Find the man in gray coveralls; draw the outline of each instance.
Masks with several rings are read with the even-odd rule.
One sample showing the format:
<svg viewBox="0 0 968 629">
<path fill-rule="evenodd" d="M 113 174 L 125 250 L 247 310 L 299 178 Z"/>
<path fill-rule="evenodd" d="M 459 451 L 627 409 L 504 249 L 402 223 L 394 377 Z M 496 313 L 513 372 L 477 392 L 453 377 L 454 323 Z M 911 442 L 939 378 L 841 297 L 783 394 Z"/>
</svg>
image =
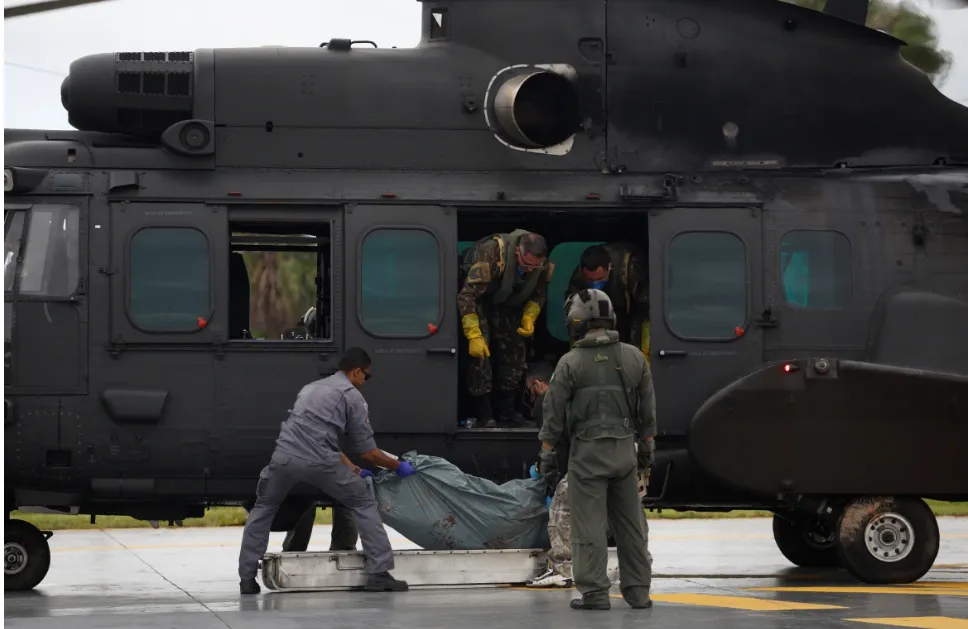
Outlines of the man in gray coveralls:
<svg viewBox="0 0 968 629">
<path fill-rule="evenodd" d="M 255 579 L 259 561 L 266 553 L 272 520 L 290 490 L 299 482 L 313 485 L 353 512 L 366 557 L 367 591 L 406 591 L 407 583 L 393 578 L 388 572 L 395 567 L 391 546 L 377 509 L 377 504 L 362 478 L 373 474 L 356 466 L 339 450 L 339 438 L 345 431 L 349 449 L 371 464 L 394 470 L 401 478 L 414 473 L 411 463 L 394 459 L 377 448 L 368 417 L 368 407 L 359 389 L 370 376 L 370 358 L 363 349 L 354 347 L 347 350 L 340 360 L 337 373 L 303 387 L 281 428 L 270 463 L 261 472 L 256 492 L 257 498 L 245 525 L 239 561 L 240 590 L 242 594 L 255 594 L 261 590 Z"/>
</svg>

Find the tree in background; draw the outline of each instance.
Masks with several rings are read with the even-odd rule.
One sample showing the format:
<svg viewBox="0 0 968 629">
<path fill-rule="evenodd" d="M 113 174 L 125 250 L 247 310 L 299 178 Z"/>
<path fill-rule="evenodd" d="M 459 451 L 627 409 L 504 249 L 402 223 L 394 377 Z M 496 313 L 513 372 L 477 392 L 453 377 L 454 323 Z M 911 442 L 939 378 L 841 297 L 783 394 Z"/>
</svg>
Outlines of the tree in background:
<svg viewBox="0 0 968 629">
<path fill-rule="evenodd" d="M 932 18 L 919 12 L 915 6 L 907 1 L 893 2 L 886 0 L 871 0 L 868 11 L 867 27 L 887 33 L 903 41 L 908 45 L 901 47 L 901 54 L 904 59 L 927 74 L 937 86 L 944 82 L 951 65 L 952 58 L 950 53 L 939 48 L 935 24 Z M 782 0 L 801 6 L 819 11 L 825 6 L 827 0 Z"/>
<path fill-rule="evenodd" d="M 279 339 L 283 331 L 296 326 L 299 319 L 316 301 L 315 279 L 317 275 L 315 254 L 299 252 L 256 252 L 243 252 L 249 276 L 250 290 L 250 330 L 253 338 Z"/>
</svg>

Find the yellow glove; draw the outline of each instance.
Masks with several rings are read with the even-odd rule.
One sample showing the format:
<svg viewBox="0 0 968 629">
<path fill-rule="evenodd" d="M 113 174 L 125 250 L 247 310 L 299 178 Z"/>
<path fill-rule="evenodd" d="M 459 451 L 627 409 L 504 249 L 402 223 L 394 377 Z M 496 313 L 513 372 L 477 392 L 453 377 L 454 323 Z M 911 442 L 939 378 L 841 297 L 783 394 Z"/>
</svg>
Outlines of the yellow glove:
<svg viewBox="0 0 968 629">
<path fill-rule="evenodd" d="M 534 324 L 540 312 L 540 307 L 535 301 L 530 301 L 526 303 L 521 321 L 521 327 L 517 328 L 517 333 L 523 337 L 531 337 L 534 333 Z"/>
<path fill-rule="evenodd" d="M 462 325 L 465 335 L 469 342 L 469 355 L 476 358 L 485 358 L 490 356 L 489 350 L 481 332 L 479 325 L 479 320 L 476 314 L 469 314 L 462 318 Z"/>
</svg>

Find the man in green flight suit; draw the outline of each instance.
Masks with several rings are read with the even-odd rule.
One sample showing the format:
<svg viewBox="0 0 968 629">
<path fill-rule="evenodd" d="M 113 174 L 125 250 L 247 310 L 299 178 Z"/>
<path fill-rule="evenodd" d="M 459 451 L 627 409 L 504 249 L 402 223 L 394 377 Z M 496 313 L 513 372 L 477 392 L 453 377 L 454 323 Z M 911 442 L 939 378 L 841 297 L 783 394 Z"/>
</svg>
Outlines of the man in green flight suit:
<svg viewBox="0 0 968 629">
<path fill-rule="evenodd" d="M 648 260 L 646 252 L 629 241 L 621 241 L 598 245 L 593 245 L 584 250 L 572 275 L 565 293 L 565 304 L 573 294 L 583 289 L 596 289 L 604 291 L 608 295 L 615 310 L 617 319 L 615 328 L 618 332 L 620 340 L 640 348 L 648 361 L 650 354 L 650 339 L 648 267 Z"/>
<path fill-rule="evenodd" d="M 637 472 L 649 473 L 653 462 L 656 421 L 654 394 L 649 366 L 639 348 L 619 341 L 615 313 L 607 294 L 597 289 L 584 289 L 571 297 L 565 309 L 570 336 L 576 341 L 574 347 L 559 360 L 543 401 L 543 424 L 538 436 L 541 442 L 539 472 L 553 484 L 558 472 L 555 449 L 568 421 L 567 433 L 571 436 L 568 470 L 573 550 L 572 555 L 574 582 L 582 597 L 571 601 L 572 609 L 610 609 L 605 519 L 600 516 L 605 511 L 617 545 L 622 596 L 634 608 L 650 608 L 651 565 L 647 554 L 646 521 L 638 491 Z"/>
<path fill-rule="evenodd" d="M 468 351 L 471 357 L 467 375 L 467 388 L 474 401 L 478 419 L 484 427 L 495 427 L 498 422 L 512 426 L 531 425 L 516 408 L 517 395 L 526 367 L 526 339 L 534 334 L 534 324 L 547 299 L 547 286 L 552 277 L 554 265 L 547 260 L 548 250 L 545 239 L 538 234 L 522 230 L 516 230 L 509 234 L 494 234 L 481 239 L 463 253 L 461 261 L 461 274 L 464 278 L 457 300 L 463 330 L 469 344 Z M 497 422 L 494 417 L 490 400 L 492 388 L 496 389 Z M 496 370 L 497 387 L 492 387 L 491 355 L 493 351 Z"/>
</svg>

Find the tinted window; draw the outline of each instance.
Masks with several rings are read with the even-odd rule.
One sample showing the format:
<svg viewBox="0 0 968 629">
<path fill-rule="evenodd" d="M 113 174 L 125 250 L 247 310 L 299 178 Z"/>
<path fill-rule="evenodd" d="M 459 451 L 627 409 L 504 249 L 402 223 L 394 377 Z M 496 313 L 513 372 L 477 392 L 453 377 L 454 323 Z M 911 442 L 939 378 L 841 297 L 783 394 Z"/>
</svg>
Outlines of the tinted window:
<svg viewBox="0 0 968 629">
<path fill-rule="evenodd" d="M 199 328 L 199 318 L 205 319 L 211 315 L 211 278 L 209 246 L 206 236 L 195 228 L 144 228 L 133 235 L 130 246 L 129 316 L 133 324 L 145 331 L 169 332 L 193 330 Z"/>
<path fill-rule="evenodd" d="M 13 289 L 16 267 L 17 258 L 20 252 L 20 241 L 22 236 L 24 221 L 24 212 L 19 211 L 8 213 L 5 218 L 5 291 L 9 291 Z"/>
<path fill-rule="evenodd" d="M 23 295 L 59 297 L 68 297 L 77 290 L 80 269 L 78 255 L 79 211 L 75 206 L 37 205 L 30 210 L 27 238 L 20 275 L 19 293 Z M 7 277 L 7 284 L 12 284 L 11 278 Z"/>
<path fill-rule="evenodd" d="M 578 266 L 582 254 L 585 249 L 597 244 L 605 244 L 601 241 L 571 242 L 562 243 L 554 247 L 549 256 L 549 260 L 555 264 L 555 271 L 548 288 L 546 324 L 549 334 L 562 341 L 569 341 L 563 312 L 565 293 L 569 286 L 572 275 Z"/>
<path fill-rule="evenodd" d="M 734 338 L 736 328 L 744 325 L 747 317 L 747 275 L 745 246 L 739 238 L 731 234 L 719 232 L 690 232 L 677 235 L 670 244 L 668 252 L 667 319 L 670 330 L 680 337 L 697 339 L 708 338 L 721 339 Z"/>
<path fill-rule="evenodd" d="M 842 233 L 828 231 L 792 231 L 782 238 L 780 259 L 782 283 L 786 301 L 790 305 L 803 308 L 831 309 L 841 307 L 849 301 L 851 294 L 851 266 L 849 241 Z"/>
<path fill-rule="evenodd" d="M 362 278 L 361 318 L 366 331 L 379 335 L 425 336 L 429 334 L 428 324 L 440 324 L 440 285 L 439 248 L 436 238 L 427 231 L 416 229 L 378 229 L 371 232 L 364 238 L 361 256 Z"/>
</svg>

